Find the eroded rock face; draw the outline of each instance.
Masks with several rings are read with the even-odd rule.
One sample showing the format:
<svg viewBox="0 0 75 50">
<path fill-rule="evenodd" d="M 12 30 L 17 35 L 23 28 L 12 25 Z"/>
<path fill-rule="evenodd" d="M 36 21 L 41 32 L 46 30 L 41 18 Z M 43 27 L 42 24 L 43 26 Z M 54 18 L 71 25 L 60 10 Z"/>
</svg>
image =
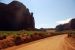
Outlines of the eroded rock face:
<svg viewBox="0 0 75 50">
<path fill-rule="evenodd" d="M 73 18 L 70 22 L 70 28 L 75 30 L 75 18 Z"/>
<path fill-rule="evenodd" d="M 33 13 L 30 13 L 28 8 L 26 8 L 26 6 L 21 3 L 17 1 L 14 1 L 8 4 L 0 3 L 0 30 L 18 30 L 27 29 L 25 30 L 30 29 L 31 30 L 35 28 L 35 24 L 34 20 Z"/>
<path fill-rule="evenodd" d="M 72 20 L 68 23 L 66 23 L 61 25 L 57 25 L 56 28 L 57 31 L 61 31 L 68 30 L 75 30 L 75 18 L 71 19 Z"/>
</svg>

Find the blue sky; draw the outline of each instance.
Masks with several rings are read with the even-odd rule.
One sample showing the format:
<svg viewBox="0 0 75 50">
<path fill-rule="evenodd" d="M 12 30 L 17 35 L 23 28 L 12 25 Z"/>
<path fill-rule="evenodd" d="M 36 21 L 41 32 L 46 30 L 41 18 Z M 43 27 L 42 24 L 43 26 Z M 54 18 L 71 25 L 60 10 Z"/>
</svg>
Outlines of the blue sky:
<svg viewBox="0 0 75 50">
<path fill-rule="evenodd" d="M 30 9 L 31 10 L 29 11 L 34 13 L 35 23 L 36 28 L 54 28 L 56 25 L 61 24 L 64 22 L 66 22 L 75 17 L 75 0 L 18 0 L 21 2 L 26 5 L 26 7 Z M 7 3 L 11 2 L 13 0 L 2 0 L 2 2 Z"/>
</svg>

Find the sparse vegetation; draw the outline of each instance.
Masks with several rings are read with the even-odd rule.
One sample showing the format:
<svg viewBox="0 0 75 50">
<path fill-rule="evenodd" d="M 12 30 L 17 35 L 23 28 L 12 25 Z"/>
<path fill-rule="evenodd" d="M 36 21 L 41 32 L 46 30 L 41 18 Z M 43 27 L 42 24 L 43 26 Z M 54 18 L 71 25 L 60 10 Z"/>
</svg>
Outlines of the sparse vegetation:
<svg viewBox="0 0 75 50">
<path fill-rule="evenodd" d="M 61 34 L 63 34 L 58 32 L 54 33 L 50 33 L 41 31 L 26 31 L 22 30 L 24 31 L 0 31 L 0 49 L 2 49 L 10 47 L 17 45 L 19 45 L 30 42 L 41 39 L 52 36 Z"/>
</svg>

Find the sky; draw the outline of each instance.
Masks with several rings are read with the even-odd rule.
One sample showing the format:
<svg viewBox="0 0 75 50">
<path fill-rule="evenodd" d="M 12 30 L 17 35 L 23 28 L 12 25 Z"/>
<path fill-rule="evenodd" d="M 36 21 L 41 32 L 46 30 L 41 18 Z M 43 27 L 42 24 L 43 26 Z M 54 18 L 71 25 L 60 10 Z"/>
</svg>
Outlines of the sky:
<svg viewBox="0 0 75 50">
<path fill-rule="evenodd" d="M 71 19 L 75 17 L 75 0 L 17 0 L 21 2 L 25 5 L 26 5 L 27 9 L 28 7 L 31 13 L 32 11 L 34 13 L 35 23 L 35 27 L 38 28 L 53 28 L 57 26 L 55 25 L 61 24 L 68 23 Z M 6 3 L 7 3 L 7 4 L 11 2 L 13 0 L 1 0 L 1 2 Z"/>
</svg>

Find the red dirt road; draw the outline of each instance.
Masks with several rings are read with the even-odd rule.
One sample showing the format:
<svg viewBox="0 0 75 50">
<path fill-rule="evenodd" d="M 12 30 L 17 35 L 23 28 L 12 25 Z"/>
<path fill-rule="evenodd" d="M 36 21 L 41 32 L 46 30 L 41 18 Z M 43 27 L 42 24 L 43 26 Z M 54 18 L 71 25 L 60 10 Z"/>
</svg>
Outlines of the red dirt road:
<svg viewBox="0 0 75 50">
<path fill-rule="evenodd" d="M 70 46 L 72 45 L 68 42 L 69 41 L 65 39 L 67 39 L 67 34 L 63 34 L 65 35 L 59 35 L 51 37 L 50 37 L 40 40 L 30 43 L 26 45 L 27 44 L 24 44 L 20 46 L 7 49 L 8 50 L 75 50 L 74 48 L 71 48 L 74 46 Z"/>
</svg>

